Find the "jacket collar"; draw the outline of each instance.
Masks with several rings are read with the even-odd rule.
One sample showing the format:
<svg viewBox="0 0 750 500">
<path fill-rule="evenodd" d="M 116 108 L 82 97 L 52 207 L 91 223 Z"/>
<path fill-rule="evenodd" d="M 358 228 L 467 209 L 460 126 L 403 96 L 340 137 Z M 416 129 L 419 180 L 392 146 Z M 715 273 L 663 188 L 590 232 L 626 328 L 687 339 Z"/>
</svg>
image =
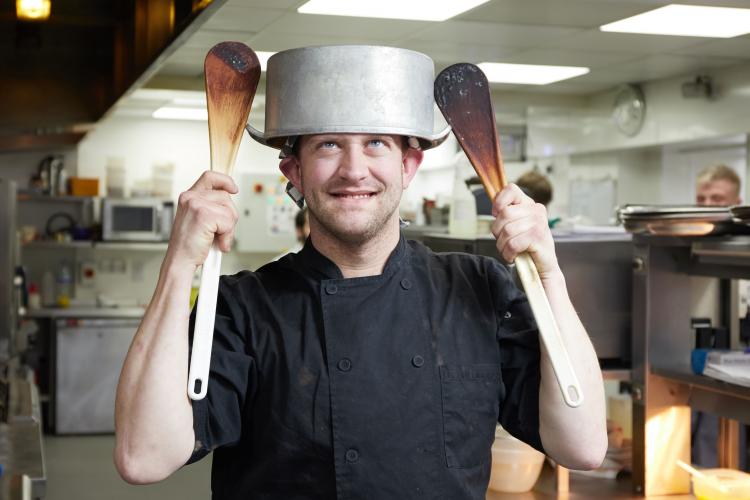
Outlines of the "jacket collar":
<svg viewBox="0 0 750 500">
<path fill-rule="evenodd" d="M 299 255 L 302 268 L 310 272 L 314 278 L 322 280 L 327 279 L 344 279 L 343 275 L 336 264 L 318 251 L 313 244 L 312 239 L 308 237 Z M 399 239 L 395 247 L 389 256 L 384 267 L 382 275 L 390 274 L 398 268 L 404 260 L 406 256 L 408 247 L 403 233 L 400 233 Z"/>
</svg>

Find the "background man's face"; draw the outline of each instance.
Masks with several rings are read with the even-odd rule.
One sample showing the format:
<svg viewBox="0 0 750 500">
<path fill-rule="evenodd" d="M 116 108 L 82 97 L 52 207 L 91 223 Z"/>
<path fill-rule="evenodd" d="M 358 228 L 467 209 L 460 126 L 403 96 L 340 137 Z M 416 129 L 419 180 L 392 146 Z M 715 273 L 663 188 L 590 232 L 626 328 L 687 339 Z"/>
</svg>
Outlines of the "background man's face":
<svg viewBox="0 0 750 500">
<path fill-rule="evenodd" d="M 737 186 L 728 180 L 722 179 L 702 183 L 697 186 L 696 199 L 696 204 L 704 206 L 727 206 L 736 205 L 741 202 L 737 193 Z"/>
</svg>

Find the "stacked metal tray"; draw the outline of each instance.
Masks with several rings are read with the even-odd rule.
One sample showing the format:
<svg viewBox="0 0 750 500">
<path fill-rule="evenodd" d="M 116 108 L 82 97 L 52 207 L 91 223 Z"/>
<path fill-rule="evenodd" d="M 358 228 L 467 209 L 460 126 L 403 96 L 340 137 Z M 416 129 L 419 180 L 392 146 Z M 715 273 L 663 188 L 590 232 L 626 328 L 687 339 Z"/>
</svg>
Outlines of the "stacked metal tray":
<svg viewBox="0 0 750 500">
<path fill-rule="evenodd" d="M 739 205 L 729 208 L 734 222 L 741 225 L 750 226 L 750 205 Z"/>
<path fill-rule="evenodd" d="M 729 207 L 709 207 L 685 205 L 625 205 L 617 209 L 618 218 L 628 232 L 636 234 L 645 234 L 679 236 L 699 236 L 721 234 L 734 232 L 737 227 L 733 220 L 733 213 Z M 750 206 L 745 213 L 750 225 Z"/>
</svg>

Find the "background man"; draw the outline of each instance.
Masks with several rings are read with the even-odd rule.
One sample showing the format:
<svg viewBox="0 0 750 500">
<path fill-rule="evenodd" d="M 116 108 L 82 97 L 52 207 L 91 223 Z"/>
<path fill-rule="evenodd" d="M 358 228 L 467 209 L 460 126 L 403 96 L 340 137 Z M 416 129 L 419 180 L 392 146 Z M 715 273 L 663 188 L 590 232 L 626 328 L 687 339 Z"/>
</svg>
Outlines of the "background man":
<svg viewBox="0 0 750 500">
<path fill-rule="evenodd" d="M 700 172 L 696 181 L 696 204 L 704 206 L 727 206 L 738 205 L 742 203 L 740 192 L 740 179 L 736 172 L 731 168 L 725 165 L 719 164 L 707 168 Z"/>
</svg>

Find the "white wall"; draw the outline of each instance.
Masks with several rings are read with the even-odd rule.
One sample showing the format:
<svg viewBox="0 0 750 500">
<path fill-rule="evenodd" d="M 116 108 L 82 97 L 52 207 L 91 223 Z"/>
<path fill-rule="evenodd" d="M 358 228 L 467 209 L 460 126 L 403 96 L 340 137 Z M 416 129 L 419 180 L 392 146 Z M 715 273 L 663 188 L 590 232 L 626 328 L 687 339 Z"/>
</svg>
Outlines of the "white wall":
<svg viewBox="0 0 750 500">
<path fill-rule="evenodd" d="M 100 194 L 105 195 L 107 157 L 119 157 L 123 159 L 127 172 L 127 182 L 131 187 L 135 181 L 150 178 L 152 174 L 152 166 L 157 163 L 174 163 L 175 169 L 172 196 L 175 200 L 179 193 L 189 188 L 203 171 L 210 169 L 210 154 L 207 123 L 202 121 L 160 120 L 144 118 L 121 117 L 114 115 L 101 121 L 79 144 L 78 155 L 79 175 L 86 177 L 97 177 L 101 179 Z M 235 165 L 234 174 L 245 172 L 278 172 L 278 152 L 260 145 L 244 133 Z"/>
<path fill-rule="evenodd" d="M 611 118 L 611 113 L 615 95 L 615 91 L 601 93 L 588 100 L 588 104 L 572 106 L 536 106 L 528 109 L 529 156 L 549 156 L 643 147 L 707 139 L 736 134 L 743 134 L 750 131 L 750 114 L 746 112 L 750 107 L 750 66 L 744 65 L 715 71 L 711 73 L 717 92 L 716 98 L 710 99 L 681 97 L 681 84 L 695 75 L 646 83 L 642 87 L 646 101 L 646 112 L 644 124 L 640 132 L 633 137 L 628 137 L 616 130 Z"/>
</svg>

